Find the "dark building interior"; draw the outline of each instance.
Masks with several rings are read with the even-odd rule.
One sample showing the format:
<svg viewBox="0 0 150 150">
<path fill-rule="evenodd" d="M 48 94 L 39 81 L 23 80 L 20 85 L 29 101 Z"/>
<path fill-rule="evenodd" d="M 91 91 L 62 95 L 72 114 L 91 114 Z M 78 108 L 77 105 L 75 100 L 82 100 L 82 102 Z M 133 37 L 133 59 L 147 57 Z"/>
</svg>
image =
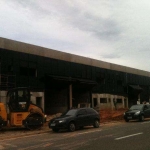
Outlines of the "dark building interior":
<svg viewBox="0 0 150 150">
<path fill-rule="evenodd" d="M 0 90 L 6 90 L 10 89 L 14 87 L 30 87 L 34 91 L 44 91 L 45 95 L 45 111 L 48 113 L 53 113 L 58 112 L 61 107 L 63 107 L 64 111 L 68 109 L 69 105 L 69 95 L 68 93 L 69 89 L 69 85 L 72 85 L 72 97 L 73 105 L 76 107 L 78 103 L 85 102 L 91 102 L 91 93 L 106 93 L 127 96 L 129 101 L 129 105 L 135 104 L 138 99 L 139 93 L 141 101 L 149 101 L 150 91 L 150 79 L 149 77 L 123 72 L 90 66 L 82 64 L 64 61 L 25 53 L 8 50 L 4 49 L 0 49 L 0 63 L 1 85 Z"/>
</svg>

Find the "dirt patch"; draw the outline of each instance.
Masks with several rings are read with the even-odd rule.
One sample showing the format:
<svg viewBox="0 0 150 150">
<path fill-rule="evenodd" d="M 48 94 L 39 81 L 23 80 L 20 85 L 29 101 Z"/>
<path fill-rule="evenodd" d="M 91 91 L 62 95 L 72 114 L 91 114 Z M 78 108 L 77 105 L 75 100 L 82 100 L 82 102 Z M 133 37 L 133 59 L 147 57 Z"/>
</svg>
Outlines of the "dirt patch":
<svg viewBox="0 0 150 150">
<path fill-rule="evenodd" d="M 124 112 L 128 109 L 120 109 L 116 110 L 100 110 L 100 114 L 101 122 L 114 121 L 116 121 L 123 120 L 123 116 Z"/>
<path fill-rule="evenodd" d="M 116 121 L 123 120 L 123 113 L 128 109 L 120 109 L 114 110 L 110 110 L 106 109 L 108 110 L 100 110 L 100 116 L 101 122 L 115 121 L 116 119 Z M 47 122 L 54 118 L 58 117 L 62 114 L 60 113 L 59 113 L 52 115 L 48 115 L 46 120 Z"/>
</svg>

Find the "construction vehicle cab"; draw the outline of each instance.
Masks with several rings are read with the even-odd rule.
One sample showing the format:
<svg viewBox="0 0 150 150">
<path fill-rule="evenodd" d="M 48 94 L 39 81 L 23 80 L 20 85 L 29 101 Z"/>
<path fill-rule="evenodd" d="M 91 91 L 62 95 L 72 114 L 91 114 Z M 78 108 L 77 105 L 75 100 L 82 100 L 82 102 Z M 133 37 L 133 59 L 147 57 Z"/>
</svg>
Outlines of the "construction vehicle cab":
<svg viewBox="0 0 150 150">
<path fill-rule="evenodd" d="M 36 104 L 32 104 L 30 100 L 30 92 L 29 88 L 23 87 L 19 87 L 21 88 L 16 88 L 12 89 L 7 92 L 7 105 L 6 107 L 4 103 L 0 103 L 0 128 L 4 127 L 2 126 L 17 127 L 25 127 L 31 129 L 35 129 L 39 128 L 43 125 L 44 121 L 44 114 L 42 108 L 38 107 Z"/>
<path fill-rule="evenodd" d="M 11 112 L 27 112 L 30 104 L 30 92 L 28 88 L 16 88 L 18 89 L 13 89 L 9 91 L 8 90 L 7 97 L 7 103 Z"/>
</svg>

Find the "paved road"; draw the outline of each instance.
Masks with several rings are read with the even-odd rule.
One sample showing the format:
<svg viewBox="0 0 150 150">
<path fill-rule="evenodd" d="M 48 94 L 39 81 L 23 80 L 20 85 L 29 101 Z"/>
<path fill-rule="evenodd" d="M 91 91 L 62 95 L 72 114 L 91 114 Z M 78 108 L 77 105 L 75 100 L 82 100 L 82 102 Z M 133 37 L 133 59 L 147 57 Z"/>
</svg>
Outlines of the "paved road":
<svg viewBox="0 0 150 150">
<path fill-rule="evenodd" d="M 58 133 L 54 133 L 50 130 L 48 130 L 43 133 L 36 134 L 32 135 L 22 135 L 20 138 L 19 136 L 15 137 L 10 137 L 7 139 L 0 140 L 0 149 L 21 150 L 30 150 L 34 149 L 41 150 L 47 149 L 48 150 L 100 150 L 98 149 L 105 150 L 130 150 L 128 149 L 137 150 L 150 150 L 150 122 L 148 119 L 147 121 L 141 122 L 131 122 L 127 123 L 123 122 L 107 124 L 103 124 L 100 128 L 96 129 L 92 127 L 84 128 L 86 129 L 76 131 L 72 133 L 70 132 L 63 131 Z"/>
</svg>

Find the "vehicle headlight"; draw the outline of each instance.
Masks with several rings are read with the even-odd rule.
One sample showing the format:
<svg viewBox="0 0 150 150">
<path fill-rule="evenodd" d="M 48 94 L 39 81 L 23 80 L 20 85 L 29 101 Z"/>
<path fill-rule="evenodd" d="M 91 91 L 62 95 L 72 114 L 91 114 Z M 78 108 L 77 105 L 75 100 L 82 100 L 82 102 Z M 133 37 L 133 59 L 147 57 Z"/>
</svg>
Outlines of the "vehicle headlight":
<svg viewBox="0 0 150 150">
<path fill-rule="evenodd" d="M 61 123 L 65 122 L 65 120 L 60 120 L 59 123 Z"/>
<path fill-rule="evenodd" d="M 137 115 L 141 114 L 140 113 L 140 111 L 138 111 L 134 114 Z"/>
</svg>

